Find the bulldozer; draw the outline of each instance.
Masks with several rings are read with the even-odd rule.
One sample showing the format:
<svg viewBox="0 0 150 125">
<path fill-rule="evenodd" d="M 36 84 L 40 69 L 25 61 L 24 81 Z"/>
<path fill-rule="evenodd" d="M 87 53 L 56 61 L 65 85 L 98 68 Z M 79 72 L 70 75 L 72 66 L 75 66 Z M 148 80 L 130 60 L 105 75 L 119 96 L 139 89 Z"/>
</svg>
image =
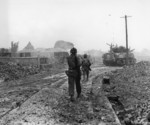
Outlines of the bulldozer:
<svg viewBox="0 0 150 125">
<path fill-rule="evenodd" d="M 103 64 L 107 66 L 123 66 L 127 64 L 130 65 L 134 65 L 136 62 L 136 60 L 133 53 L 134 50 L 129 49 L 127 50 L 124 46 L 120 46 L 116 45 L 116 46 L 112 44 L 106 44 L 110 46 L 110 50 L 106 53 L 104 53 L 102 57 L 103 59 Z M 128 54 L 127 52 L 128 50 Z"/>
</svg>

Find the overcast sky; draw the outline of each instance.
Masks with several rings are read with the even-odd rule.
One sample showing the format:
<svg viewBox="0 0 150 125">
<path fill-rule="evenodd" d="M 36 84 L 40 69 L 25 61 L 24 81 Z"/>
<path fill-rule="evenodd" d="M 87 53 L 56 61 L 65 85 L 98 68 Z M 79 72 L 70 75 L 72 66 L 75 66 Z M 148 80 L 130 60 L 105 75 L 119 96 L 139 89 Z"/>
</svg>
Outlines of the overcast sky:
<svg viewBox="0 0 150 125">
<path fill-rule="evenodd" d="M 0 47 L 10 47 L 11 40 L 15 42 L 19 41 L 19 49 L 21 49 L 30 41 L 36 49 L 37 48 L 42 47 L 47 48 L 51 48 L 57 40 L 63 40 L 73 42 L 77 48 L 81 50 L 94 49 L 108 50 L 109 48 L 105 43 L 112 43 L 125 46 L 125 22 L 124 18 L 119 18 L 125 15 L 131 16 L 133 17 L 128 18 L 128 35 L 129 45 L 132 49 L 141 50 L 145 48 L 149 49 L 150 43 L 150 0 L 0 0 Z"/>
</svg>

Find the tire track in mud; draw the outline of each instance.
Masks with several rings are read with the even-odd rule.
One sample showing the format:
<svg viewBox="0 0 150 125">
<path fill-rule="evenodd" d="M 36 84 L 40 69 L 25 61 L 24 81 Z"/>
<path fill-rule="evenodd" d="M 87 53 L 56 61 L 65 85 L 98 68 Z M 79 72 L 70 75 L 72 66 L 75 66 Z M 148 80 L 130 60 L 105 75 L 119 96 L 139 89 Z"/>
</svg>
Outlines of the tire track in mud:
<svg viewBox="0 0 150 125">
<path fill-rule="evenodd" d="M 22 105 L 30 99 L 37 94 L 41 92 L 44 88 L 48 87 L 53 88 L 58 88 L 64 84 L 65 84 L 67 80 L 67 75 L 66 77 L 65 73 L 60 73 L 56 74 L 52 76 L 43 78 L 44 79 L 52 79 L 56 77 L 59 78 L 54 82 L 45 84 L 45 85 L 41 87 L 43 88 L 41 88 L 34 93 L 29 97 L 24 100 L 21 104 L 21 105 L 13 108 L 6 112 L 4 115 L 0 116 L 0 120 L 1 119 L 15 109 L 22 107 L 20 106 Z M 105 68 L 108 69 L 106 71 L 109 69 L 105 67 L 100 67 L 98 68 L 92 69 L 94 70 L 99 69 L 97 70 L 102 69 L 104 68 L 101 73 L 104 73 L 105 72 Z M 38 82 L 42 81 L 41 82 L 43 81 L 41 80 L 38 81 L 38 80 L 34 83 Z M 97 75 L 96 73 L 95 75 Z M 93 108 L 92 109 L 93 111 Z"/>
<path fill-rule="evenodd" d="M 81 99 L 75 101 L 74 103 L 68 104 L 68 99 L 67 101 L 66 95 L 62 95 L 65 96 L 61 98 L 61 100 L 57 101 L 61 103 L 59 105 L 55 107 L 55 110 L 59 109 L 60 110 L 58 114 L 60 118 L 61 122 L 66 122 L 63 124 L 71 124 L 75 123 L 76 124 L 81 124 L 79 123 L 86 124 L 104 124 L 98 119 L 102 119 L 106 117 L 100 117 L 102 116 L 98 114 L 98 110 L 99 112 L 103 107 L 104 106 L 100 107 L 102 104 L 103 106 L 103 102 L 107 102 L 108 111 L 110 111 L 111 115 L 114 116 L 115 121 L 113 122 L 117 123 L 113 125 L 120 125 L 120 121 L 119 123 L 117 116 L 116 118 L 115 112 L 113 112 L 112 107 L 108 104 L 110 104 L 106 98 L 105 96 L 105 101 L 99 97 L 100 91 L 102 91 L 98 88 L 101 88 L 101 84 L 100 83 L 93 87 L 93 79 L 94 79 L 100 75 L 105 74 L 105 72 L 109 72 L 110 71 L 108 68 L 103 70 L 101 70 L 99 74 L 96 70 L 102 69 L 100 68 L 95 68 L 97 69 L 91 70 L 93 71 L 90 77 L 89 81 L 83 83 L 83 91 Z M 80 114 L 78 114 L 77 109 L 80 109 Z M 102 110 L 106 110 L 105 108 Z M 69 123 L 72 122 L 74 122 L 73 123 Z M 73 109 L 73 113 L 72 111 Z M 103 69 L 103 66 L 102 68 Z M 75 109 L 77 110 L 74 110 Z"/>
<path fill-rule="evenodd" d="M 18 108 L 18 110 L 21 106 L 22 105 L 27 101 L 37 94 L 41 91 L 46 87 L 48 87 L 48 86 L 53 88 L 57 88 L 64 84 L 65 82 L 66 80 L 67 82 L 67 75 L 66 77 L 65 73 L 57 73 L 57 74 L 43 78 L 44 79 L 39 78 L 35 80 L 27 81 L 29 82 L 25 81 L 24 84 L 28 83 L 26 84 L 30 84 L 35 83 L 42 82 L 42 80 L 48 79 L 50 80 L 56 78 L 58 79 L 54 82 L 52 83 L 50 83 L 43 85 L 41 89 L 36 89 L 34 93 L 30 96 L 26 98 L 21 102 L 22 101 L 16 102 L 14 103 L 12 107 L 3 114 L 0 116 L 0 120 L 1 119 L 7 115 L 12 111 Z M 93 69 L 99 69 L 99 68 L 94 67 L 96 68 Z M 104 67 L 100 67 L 101 70 L 101 68 L 106 68 Z"/>
<path fill-rule="evenodd" d="M 49 86 L 55 88 L 59 87 L 64 84 L 67 78 L 67 76 L 65 76 L 65 73 L 59 73 L 57 74 L 51 76 L 53 77 L 47 78 L 46 76 L 46 79 L 53 79 L 54 77 L 58 77 L 58 78 L 55 82 L 46 84 L 44 86 L 43 85 L 41 89 L 36 89 L 38 90 L 34 92 L 36 93 L 34 93 L 30 96 L 21 102 L 22 101 L 18 102 L 15 102 L 10 109 L 0 116 L 0 120 L 1 119 L 15 109 L 22 107 L 20 106 L 22 105 L 27 101 L 37 94 L 41 91 L 46 87 Z M 37 79 L 39 80 L 28 82 L 30 83 L 34 83 L 42 81 L 41 79 Z M 44 77 L 43 79 L 45 79 Z"/>
</svg>

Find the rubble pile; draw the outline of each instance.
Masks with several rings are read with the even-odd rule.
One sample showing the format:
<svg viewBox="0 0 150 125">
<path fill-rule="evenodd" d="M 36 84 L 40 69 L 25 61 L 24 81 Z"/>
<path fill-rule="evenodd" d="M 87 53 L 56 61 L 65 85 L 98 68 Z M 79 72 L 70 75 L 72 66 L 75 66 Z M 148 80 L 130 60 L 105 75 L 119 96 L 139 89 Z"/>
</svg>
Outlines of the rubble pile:
<svg viewBox="0 0 150 125">
<path fill-rule="evenodd" d="M 21 78 L 25 77 L 29 75 L 37 74 L 39 72 L 39 68 L 36 66 L 25 66 L 20 64 L 12 63 L 4 63 L 0 62 L 0 79 L 4 80 L 5 81 L 15 80 Z"/>
<path fill-rule="evenodd" d="M 119 99 L 122 103 L 126 112 L 127 112 L 125 117 L 129 117 L 132 121 L 137 122 L 142 122 L 146 119 L 146 115 L 150 112 L 150 73 L 150 62 L 143 61 L 131 66 L 124 66 L 123 69 L 116 70 L 116 71 L 112 73 L 111 78 L 111 84 L 108 90 L 107 91 L 108 93 L 106 94 L 110 95 L 114 95 L 119 97 Z"/>
<path fill-rule="evenodd" d="M 134 65 L 128 66 L 124 66 L 123 69 L 117 70 L 117 78 L 115 79 L 130 81 L 137 80 L 135 79 L 142 76 L 146 76 L 150 74 L 150 62 L 144 61 L 142 61 Z"/>
</svg>

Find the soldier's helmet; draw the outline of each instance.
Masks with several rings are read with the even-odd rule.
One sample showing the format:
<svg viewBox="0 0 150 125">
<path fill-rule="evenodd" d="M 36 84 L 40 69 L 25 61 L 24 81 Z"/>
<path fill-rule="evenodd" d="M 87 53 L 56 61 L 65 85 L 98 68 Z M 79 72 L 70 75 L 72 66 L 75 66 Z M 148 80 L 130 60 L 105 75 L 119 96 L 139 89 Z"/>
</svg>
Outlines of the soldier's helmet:
<svg viewBox="0 0 150 125">
<path fill-rule="evenodd" d="M 84 54 L 83 57 L 86 58 L 87 58 L 87 54 Z"/>
<path fill-rule="evenodd" d="M 77 49 L 73 47 L 70 51 L 71 54 L 76 54 L 77 53 Z"/>
</svg>

